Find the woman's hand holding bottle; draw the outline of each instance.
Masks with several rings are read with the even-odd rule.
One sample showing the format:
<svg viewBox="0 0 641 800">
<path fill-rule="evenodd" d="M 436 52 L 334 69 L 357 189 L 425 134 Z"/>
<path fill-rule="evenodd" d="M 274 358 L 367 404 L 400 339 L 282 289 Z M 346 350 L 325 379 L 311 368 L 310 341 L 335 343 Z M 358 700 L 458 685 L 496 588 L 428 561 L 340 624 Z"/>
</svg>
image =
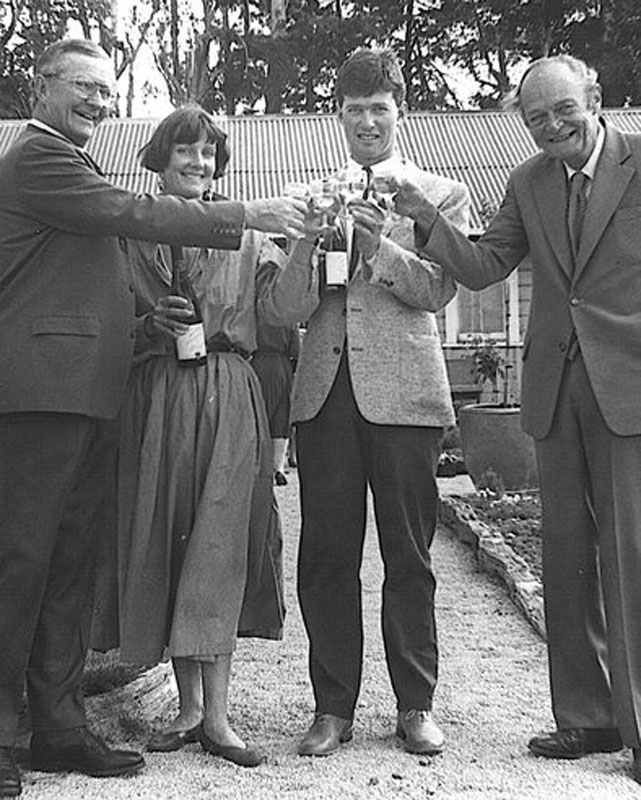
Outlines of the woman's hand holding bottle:
<svg viewBox="0 0 641 800">
<path fill-rule="evenodd" d="M 178 338 L 187 333 L 194 316 L 194 305 L 187 297 L 175 295 L 166 295 L 157 301 L 151 315 L 151 323 L 156 332 L 165 334 L 173 338 Z"/>
</svg>

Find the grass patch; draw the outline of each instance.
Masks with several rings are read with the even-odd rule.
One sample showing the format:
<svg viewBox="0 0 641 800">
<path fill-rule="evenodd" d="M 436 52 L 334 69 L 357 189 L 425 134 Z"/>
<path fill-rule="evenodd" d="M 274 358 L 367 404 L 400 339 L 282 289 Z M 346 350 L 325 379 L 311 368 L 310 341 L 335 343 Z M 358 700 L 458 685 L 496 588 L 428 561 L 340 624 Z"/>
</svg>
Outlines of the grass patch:
<svg viewBox="0 0 641 800">
<path fill-rule="evenodd" d="M 144 666 L 125 664 L 120 661 L 119 650 L 115 649 L 104 653 L 90 650 L 88 654 L 82 683 L 85 696 L 90 697 L 102 694 L 124 686 L 136 679 L 148 668 Z"/>
</svg>

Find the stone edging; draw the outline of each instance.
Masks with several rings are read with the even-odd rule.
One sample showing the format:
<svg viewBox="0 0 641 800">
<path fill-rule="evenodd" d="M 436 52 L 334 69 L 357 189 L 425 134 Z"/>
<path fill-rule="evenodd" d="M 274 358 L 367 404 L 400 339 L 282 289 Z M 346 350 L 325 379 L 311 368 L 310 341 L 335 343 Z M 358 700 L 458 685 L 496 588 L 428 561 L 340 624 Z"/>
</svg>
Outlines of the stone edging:
<svg viewBox="0 0 641 800">
<path fill-rule="evenodd" d="M 176 696 L 176 686 L 171 661 L 164 661 L 148 669 L 128 684 L 99 695 L 87 697 L 85 702 L 87 715 L 91 728 L 107 739 L 113 741 L 121 741 L 141 732 L 151 720 L 161 717 Z"/>
<path fill-rule="evenodd" d="M 546 639 L 543 594 L 542 584 L 532 573 L 524 559 L 516 554 L 497 529 L 480 520 L 470 505 L 461 498 L 453 496 L 442 496 L 439 505 L 439 520 L 460 539 L 474 548 L 479 564 L 484 571 L 498 576 L 505 584 L 514 602 L 541 637 Z"/>
</svg>

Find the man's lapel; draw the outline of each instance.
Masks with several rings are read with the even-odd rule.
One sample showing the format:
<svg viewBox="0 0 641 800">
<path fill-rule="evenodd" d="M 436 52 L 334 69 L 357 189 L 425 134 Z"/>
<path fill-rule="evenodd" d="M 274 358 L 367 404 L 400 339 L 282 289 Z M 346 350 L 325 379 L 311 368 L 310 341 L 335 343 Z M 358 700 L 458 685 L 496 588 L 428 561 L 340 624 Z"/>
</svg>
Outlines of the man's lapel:
<svg viewBox="0 0 641 800">
<path fill-rule="evenodd" d="M 555 159 L 548 158 L 542 162 L 538 171 L 533 175 L 532 186 L 535 200 L 543 229 L 563 270 L 571 277 L 573 270 L 573 260 L 567 227 L 566 214 L 567 195 L 565 170 L 561 162 Z"/>
<path fill-rule="evenodd" d="M 574 274 L 576 280 L 585 266 L 617 208 L 624 193 L 635 172 L 635 166 L 627 143 L 623 135 L 615 129 L 606 125 L 606 138 L 596 171 L 594 181 L 588 202 Z"/>
</svg>

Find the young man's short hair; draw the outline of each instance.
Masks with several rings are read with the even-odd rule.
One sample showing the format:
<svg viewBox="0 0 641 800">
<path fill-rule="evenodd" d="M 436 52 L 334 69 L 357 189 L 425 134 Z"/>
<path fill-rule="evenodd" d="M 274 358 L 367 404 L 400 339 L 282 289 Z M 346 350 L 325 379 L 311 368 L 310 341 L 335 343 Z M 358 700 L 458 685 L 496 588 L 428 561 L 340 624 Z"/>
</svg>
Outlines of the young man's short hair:
<svg viewBox="0 0 641 800">
<path fill-rule="evenodd" d="M 391 92 L 398 107 L 404 103 L 406 95 L 406 85 L 399 62 L 394 52 L 388 49 L 358 49 L 342 65 L 338 72 L 335 90 L 335 96 L 338 107 L 342 106 L 345 96 L 356 97 L 368 97 L 379 92 Z"/>
</svg>

